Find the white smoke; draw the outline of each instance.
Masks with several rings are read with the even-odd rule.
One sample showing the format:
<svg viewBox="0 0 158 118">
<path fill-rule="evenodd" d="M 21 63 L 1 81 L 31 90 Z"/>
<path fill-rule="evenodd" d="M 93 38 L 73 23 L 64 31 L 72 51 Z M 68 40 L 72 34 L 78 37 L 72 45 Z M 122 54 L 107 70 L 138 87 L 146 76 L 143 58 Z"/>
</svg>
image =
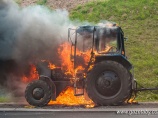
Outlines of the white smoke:
<svg viewBox="0 0 158 118">
<path fill-rule="evenodd" d="M 53 11 L 45 7 L 41 6 L 31 6 L 24 8 L 19 7 L 15 2 L 8 0 L 2 0 L 0 3 L 0 36 L 0 59 L 14 59 L 20 61 L 32 61 L 36 59 L 40 59 L 39 60 L 48 58 L 51 59 L 53 58 L 56 51 L 55 49 L 57 45 L 67 40 L 67 29 L 72 25 L 70 19 L 69 21 L 68 12 L 64 10 L 55 10 Z"/>
</svg>

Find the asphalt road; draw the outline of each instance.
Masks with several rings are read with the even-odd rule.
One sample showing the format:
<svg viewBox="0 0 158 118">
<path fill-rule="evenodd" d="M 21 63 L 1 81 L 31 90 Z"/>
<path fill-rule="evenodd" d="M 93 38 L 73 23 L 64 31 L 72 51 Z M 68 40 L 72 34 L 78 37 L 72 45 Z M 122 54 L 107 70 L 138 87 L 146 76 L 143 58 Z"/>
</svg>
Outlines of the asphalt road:
<svg viewBox="0 0 158 118">
<path fill-rule="evenodd" d="M 126 117 L 135 118 L 157 118 L 158 116 L 158 115 L 137 115 L 121 114 L 123 115 L 119 114 L 118 114 L 114 111 L 86 111 L 87 112 L 83 111 L 57 111 L 59 112 L 55 111 L 41 111 L 43 112 L 39 111 L 9 111 L 5 112 L 0 112 L 0 118 L 128 118 Z"/>
<path fill-rule="evenodd" d="M 28 105 L 16 104 L 0 104 L 0 118 L 128 118 L 126 117 L 133 118 L 158 118 L 158 103 L 139 103 L 141 104 L 133 105 L 114 106 L 96 106 L 93 108 L 87 108 L 83 105 L 79 106 L 74 106 L 56 105 L 51 105 L 44 107 L 35 107 L 37 108 Z"/>
</svg>

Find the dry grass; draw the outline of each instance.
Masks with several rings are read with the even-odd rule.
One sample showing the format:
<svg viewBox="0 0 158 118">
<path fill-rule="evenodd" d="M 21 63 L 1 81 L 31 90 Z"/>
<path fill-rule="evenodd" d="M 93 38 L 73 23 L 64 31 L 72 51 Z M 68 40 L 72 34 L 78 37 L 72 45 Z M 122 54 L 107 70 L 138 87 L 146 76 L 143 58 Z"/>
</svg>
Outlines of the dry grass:
<svg viewBox="0 0 158 118">
<path fill-rule="evenodd" d="M 45 2 L 43 2 L 43 5 L 45 5 L 53 9 L 65 9 L 69 11 L 79 5 L 83 5 L 89 2 L 102 1 L 104 0 L 45 0 Z M 19 4 L 24 7 L 27 6 L 37 4 L 42 0 L 16 0 L 14 1 L 18 1 Z"/>
</svg>

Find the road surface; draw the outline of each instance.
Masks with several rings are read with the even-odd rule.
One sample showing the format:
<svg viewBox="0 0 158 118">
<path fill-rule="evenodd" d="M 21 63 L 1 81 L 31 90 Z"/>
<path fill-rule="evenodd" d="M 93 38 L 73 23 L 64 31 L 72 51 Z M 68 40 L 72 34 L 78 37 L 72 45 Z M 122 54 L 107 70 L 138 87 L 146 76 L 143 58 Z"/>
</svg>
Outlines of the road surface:
<svg viewBox="0 0 158 118">
<path fill-rule="evenodd" d="M 55 105 L 51 105 L 44 107 L 33 107 L 28 105 L 18 104 L 0 104 L 0 118 L 128 118 L 126 117 L 133 118 L 158 118 L 158 103 L 138 103 L 140 104 L 129 105 L 129 104 L 121 106 L 96 106 L 93 108 L 87 108 L 83 105 L 77 106 Z"/>
</svg>

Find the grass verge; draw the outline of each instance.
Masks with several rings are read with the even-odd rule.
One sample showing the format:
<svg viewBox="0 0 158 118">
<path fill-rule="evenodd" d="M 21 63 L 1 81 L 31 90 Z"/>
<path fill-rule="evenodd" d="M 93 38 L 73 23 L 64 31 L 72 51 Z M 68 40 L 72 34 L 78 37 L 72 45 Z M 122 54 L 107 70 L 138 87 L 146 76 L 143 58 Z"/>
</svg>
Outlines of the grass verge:
<svg viewBox="0 0 158 118">
<path fill-rule="evenodd" d="M 39 5 L 46 5 L 47 1 L 48 0 L 38 0 L 36 3 Z"/>
</svg>

